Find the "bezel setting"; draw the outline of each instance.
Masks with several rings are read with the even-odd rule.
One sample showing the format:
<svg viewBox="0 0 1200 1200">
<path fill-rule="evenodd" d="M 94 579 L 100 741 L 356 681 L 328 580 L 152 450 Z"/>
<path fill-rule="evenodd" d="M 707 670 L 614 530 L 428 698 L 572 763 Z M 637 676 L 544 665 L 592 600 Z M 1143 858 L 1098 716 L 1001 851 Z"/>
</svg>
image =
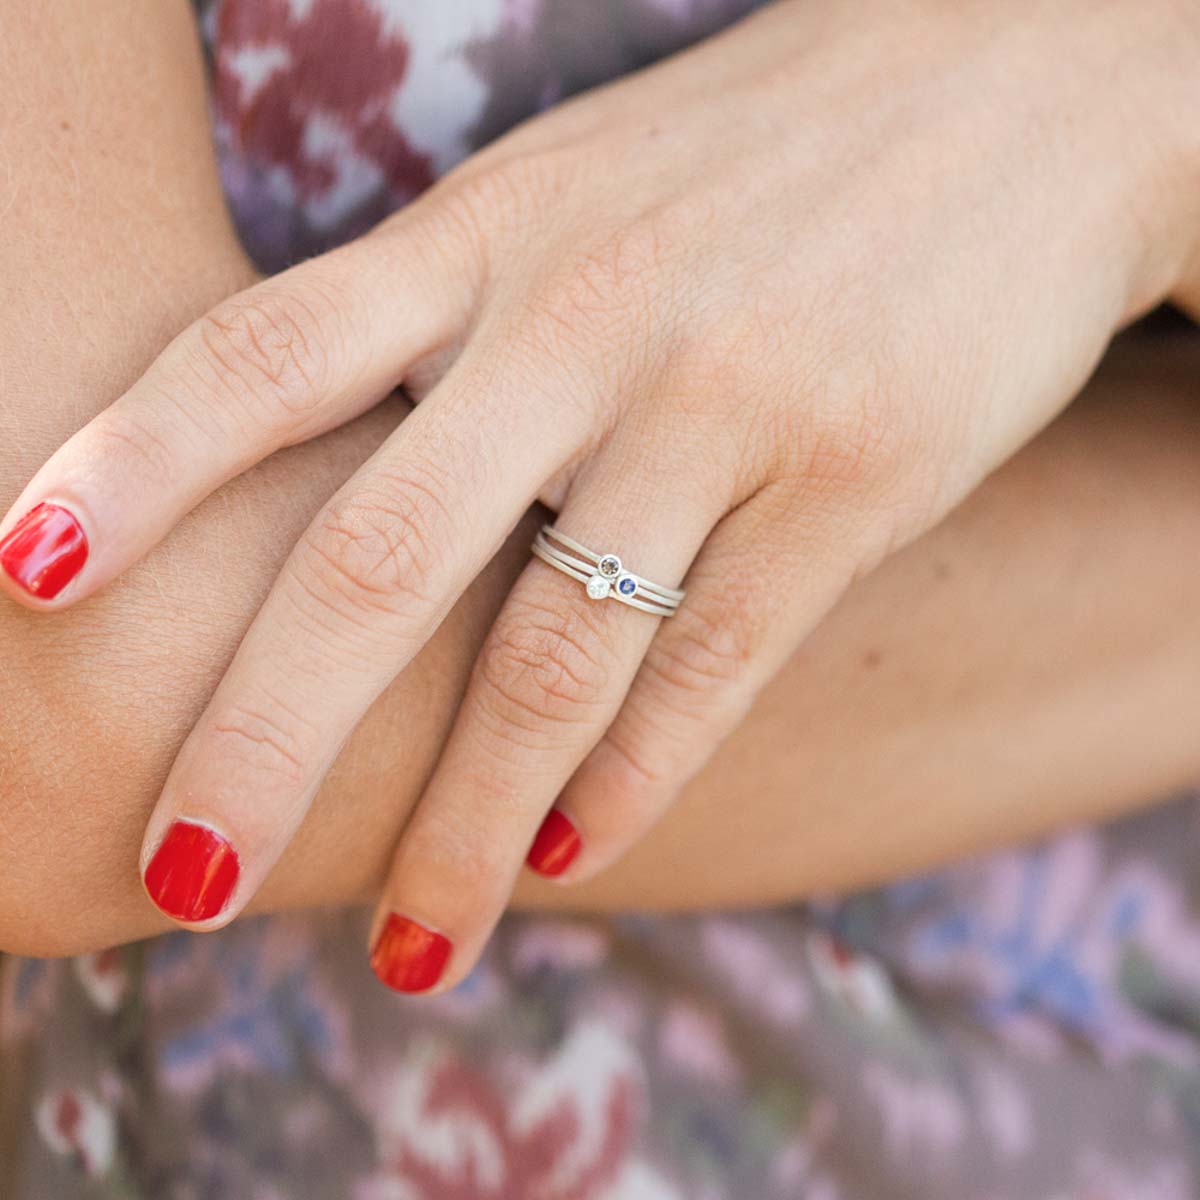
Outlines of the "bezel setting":
<svg viewBox="0 0 1200 1200">
<path fill-rule="evenodd" d="M 546 523 L 538 532 L 531 547 L 533 555 L 551 567 L 583 584 L 586 596 L 597 602 L 610 599 L 657 617 L 672 617 L 678 609 L 685 596 L 684 590 L 652 582 L 623 567 L 620 557 L 609 552 L 599 553 Z"/>
<path fill-rule="evenodd" d="M 622 566 L 620 558 L 614 554 L 605 554 L 600 556 L 597 565 L 597 569 L 600 575 L 610 581 L 616 579 L 622 572 Z"/>
</svg>

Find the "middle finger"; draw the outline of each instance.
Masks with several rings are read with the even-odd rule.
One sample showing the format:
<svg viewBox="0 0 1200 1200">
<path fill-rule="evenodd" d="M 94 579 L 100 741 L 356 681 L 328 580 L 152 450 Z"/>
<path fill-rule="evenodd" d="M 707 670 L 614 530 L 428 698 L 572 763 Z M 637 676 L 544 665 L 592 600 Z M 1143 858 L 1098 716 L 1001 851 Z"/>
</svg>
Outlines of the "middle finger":
<svg viewBox="0 0 1200 1200">
<path fill-rule="evenodd" d="M 159 909 L 181 923 L 212 929 L 230 920 L 254 894 L 296 829 L 345 739 L 386 685 L 414 657 L 468 584 L 485 566 L 545 484 L 589 436 L 587 408 L 571 401 L 578 388 L 562 370 L 550 365 L 536 382 L 528 370 L 498 369 L 488 354 L 471 350 L 314 520 L 293 551 L 208 706 L 179 753 L 147 830 L 142 856 L 144 885 Z"/>
</svg>

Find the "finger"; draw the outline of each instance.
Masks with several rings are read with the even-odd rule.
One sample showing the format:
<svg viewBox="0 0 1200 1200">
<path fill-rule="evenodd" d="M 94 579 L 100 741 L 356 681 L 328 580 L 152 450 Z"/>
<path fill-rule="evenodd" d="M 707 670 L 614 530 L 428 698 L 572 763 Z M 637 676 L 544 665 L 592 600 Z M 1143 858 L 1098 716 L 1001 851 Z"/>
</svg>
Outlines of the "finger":
<svg viewBox="0 0 1200 1200">
<path fill-rule="evenodd" d="M 410 365 L 455 334 L 474 299 L 471 258 L 445 239 L 433 241 L 433 223 L 420 213 L 263 282 L 223 302 L 176 337 L 133 387 L 71 438 L 40 469 L 0 525 L 0 585 L 16 600 L 34 607 L 60 608 L 86 597 L 140 558 L 207 494 L 280 447 L 309 439 L 354 417 L 395 388 Z"/>
<path fill-rule="evenodd" d="M 848 583 L 854 561 L 843 546 L 796 536 L 803 524 L 781 519 L 772 499 L 762 494 L 724 519 L 711 536 L 689 575 L 688 598 L 675 619 L 662 624 L 620 711 L 565 788 L 547 819 L 544 838 L 568 824 L 577 831 L 584 849 L 560 881 L 573 883 L 595 875 L 637 843 L 744 718 L 761 688 L 783 666 L 805 632 L 815 627 Z"/>
<path fill-rule="evenodd" d="M 401 839 L 373 929 L 371 962 L 382 981 L 401 991 L 443 990 L 461 980 L 473 965 L 507 900 L 535 833 L 560 790 L 615 715 L 661 619 L 611 599 L 590 599 L 583 583 L 534 558 L 517 581 L 484 646 L 440 762 Z M 572 488 L 554 526 L 599 554 L 616 553 L 628 568 L 673 588 L 725 507 L 717 490 L 692 486 L 687 473 L 653 476 L 636 491 L 618 453 L 602 455 Z M 544 846 L 538 865 L 549 874 L 564 869 L 579 846 L 573 829 L 558 828 L 553 846 Z"/>
<path fill-rule="evenodd" d="M 546 480 L 579 446 L 588 417 L 581 406 L 563 403 L 551 421 L 529 396 L 537 391 L 527 375 L 496 371 L 492 355 L 476 352 L 461 358 L 443 382 L 322 510 L 294 550 L 206 710 L 180 752 L 148 827 L 142 858 L 146 890 L 164 912 L 182 922 L 210 929 L 231 920 L 256 890 L 292 835 L 343 741 L 388 682 L 416 654 L 456 599 L 494 554 Z M 571 395 L 569 379 L 558 380 L 559 395 Z M 214 862 L 234 863 L 213 876 Z"/>
</svg>

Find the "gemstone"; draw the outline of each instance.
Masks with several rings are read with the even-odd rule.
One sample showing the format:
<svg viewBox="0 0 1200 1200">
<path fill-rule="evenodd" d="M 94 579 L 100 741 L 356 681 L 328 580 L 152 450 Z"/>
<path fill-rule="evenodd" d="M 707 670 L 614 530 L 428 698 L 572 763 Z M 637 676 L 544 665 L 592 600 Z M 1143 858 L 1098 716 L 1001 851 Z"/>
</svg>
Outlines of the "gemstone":
<svg viewBox="0 0 1200 1200">
<path fill-rule="evenodd" d="M 621 576 L 618 580 L 616 586 L 618 592 L 625 597 L 631 597 L 637 592 L 637 583 L 633 576 L 627 574 Z"/>
<path fill-rule="evenodd" d="M 604 599 L 609 595 L 610 587 L 608 580 L 597 575 L 588 579 L 586 586 L 587 595 L 594 600 L 599 600 Z"/>
<path fill-rule="evenodd" d="M 606 579 L 611 580 L 617 577 L 621 571 L 621 562 L 618 556 L 611 554 L 604 554 L 599 560 L 597 568 L 600 574 Z"/>
</svg>

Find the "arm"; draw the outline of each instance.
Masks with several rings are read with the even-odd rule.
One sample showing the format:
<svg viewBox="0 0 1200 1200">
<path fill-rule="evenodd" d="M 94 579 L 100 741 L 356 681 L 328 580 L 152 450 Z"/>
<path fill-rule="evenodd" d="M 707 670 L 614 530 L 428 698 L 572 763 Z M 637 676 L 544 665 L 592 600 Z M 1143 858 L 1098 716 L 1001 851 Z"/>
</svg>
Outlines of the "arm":
<svg viewBox="0 0 1200 1200">
<path fill-rule="evenodd" d="M 957 854 L 1154 798 L 1200 770 L 1200 743 L 1190 718 L 1200 700 L 1199 581 L 1190 566 L 1200 507 L 1194 462 L 1200 436 L 1182 377 L 1198 365 L 1194 351 L 1178 363 L 1135 360 L 1110 367 L 1089 405 L 1075 409 L 942 526 L 858 586 L 763 695 L 750 718 L 642 846 L 596 881 L 568 893 L 525 879 L 521 903 L 590 909 L 768 903 L 909 871 Z M 181 740 L 202 709 L 294 538 L 329 493 L 382 441 L 401 412 L 393 404 L 334 434 L 276 456 L 208 501 L 134 573 L 75 611 L 47 620 L 5 603 L 0 614 L 0 947 L 20 952 L 59 953 L 143 936 L 163 926 L 137 884 L 137 850 L 145 820 Z M 136 376 L 169 333 L 248 275 L 221 211 L 201 111 L 198 63 L 185 15 L 161 5 L 162 26 L 128 18 L 148 39 L 128 60 L 116 39 L 86 78 L 64 71 L 61 95 L 29 64 L 55 56 L 82 61 L 93 38 L 87 6 L 35 51 L 14 53 L 16 5 L 1 10 L 6 73 L 28 102 L 0 114 L 4 169 L 14 177 L 0 249 L 6 320 L 1 325 L 0 486 L 9 500 L 48 452 Z M 261 909 L 355 902 L 378 891 L 396 834 L 430 771 L 489 620 L 525 558 L 526 526 L 371 713 L 345 750 L 302 829 L 257 901 Z M 63 146 L 61 120 L 86 133 Z M 50 38 L 32 20 L 17 35 Z M 142 102 L 148 85 L 162 103 Z"/>
</svg>

